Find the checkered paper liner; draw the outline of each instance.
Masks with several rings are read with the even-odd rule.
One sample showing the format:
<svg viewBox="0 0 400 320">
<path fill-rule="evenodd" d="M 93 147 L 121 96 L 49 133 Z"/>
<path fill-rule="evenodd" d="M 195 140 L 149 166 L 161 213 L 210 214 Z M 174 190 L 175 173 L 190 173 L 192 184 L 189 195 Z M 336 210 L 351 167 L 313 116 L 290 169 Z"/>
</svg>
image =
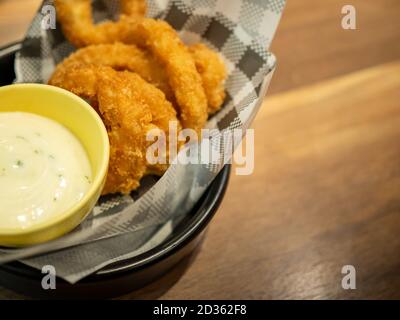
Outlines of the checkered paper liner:
<svg viewBox="0 0 400 320">
<path fill-rule="evenodd" d="M 276 29 L 285 4 L 285 0 L 150 0 L 148 4 L 148 16 L 165 20 L 178 30 L 183 41 L 188 44 L 202 42 L 221 53 L 228 70 L 226 85 L 227 96 L 222 110 L 209 120 L 207 127 L 213 130 L 208 142 L 204 140 L 197 148 L 205 148 L 209 146 L 223 155 L 219 163 L 195 164 L 173 164 L 169 169 L 158 181 L 150 177 L 146 178 L 140 189 L 128 196 L 114 195 L 102 197 L 91 214 L 78 229 L 63 237 L 45 244 L 29 248 L 9 250 L 0 252 L 0 262 L 22 259 L 24 263 L 40 269 L 44 265 L 52 265 L 56 267 L 57 275 L 73 283 L 109 264 L 133 257 L 156 246 L 166 239 L 179 219 L 189 212 L 228 160 L 227 154 L 229 139 L 224 138 L 235 129 L 247 129 L 254 118 L 260 106 L 272 76 L 275 63 L 275 57 L 266 51 L 270 44 Z M 31 82 L 46 83 L 56 65 L 76 49 L 65 38 L 58 23 L 55 29 L 45 30 L 40 27 L 45 14 L 40 10 L 34 19 L 16 59 L 15 66 L 17 78 L 16 82 Z M 119 8 L 117 0 L 96 0 L 92 2 L 95 23 L 106 19 L 118 19 Z M 46 0 L 42 7 L 53 4 L 51 0 Z M 42 255 L 32 258 L 28 258 L 36 254 Z"/>
</svg>

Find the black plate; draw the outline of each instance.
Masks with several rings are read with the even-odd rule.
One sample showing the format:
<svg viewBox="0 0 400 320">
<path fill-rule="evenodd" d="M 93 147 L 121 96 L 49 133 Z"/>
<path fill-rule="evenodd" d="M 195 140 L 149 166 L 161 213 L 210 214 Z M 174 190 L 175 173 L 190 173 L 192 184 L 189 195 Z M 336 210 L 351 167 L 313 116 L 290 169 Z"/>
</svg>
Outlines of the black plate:
<svg viewBox="0 0 400 320">
<path fill-rule="evenodd" d="M 43 290 L 41 286 L 41 280 L 43 276 L 40 271 L 29 267 L 19 262 L 10 263 L 0 267 L 0 285 L 20 293 L 33 297 L 56 298 L 107 298 L 117 296 L 140 289 L 149 284 L 148 290 L 142 290 L 137 294 L 137 298 L 149 297 L 154 298 L 166 291 L 182 274 L 190 264 L 205 233 L 205 229 L 221 203 L 228 183 L 230 171 L 230 165 L 226 165 L 210 186 L 193 210 L 187 216 L 175 229 L 172 235 L 162 244 L 149 251 L 134 258 L 123 261 L 105 268 L 93 275 L 88 277 L 73 286 L 61 279 L 57 279 L 57 290 Z M 20 48 L 21 44 L 17 43 L 0 49 L 0 86 L 11 84 L 15 77 L 14 70 L 14 60 L 15 54 Z"/>
</svg>

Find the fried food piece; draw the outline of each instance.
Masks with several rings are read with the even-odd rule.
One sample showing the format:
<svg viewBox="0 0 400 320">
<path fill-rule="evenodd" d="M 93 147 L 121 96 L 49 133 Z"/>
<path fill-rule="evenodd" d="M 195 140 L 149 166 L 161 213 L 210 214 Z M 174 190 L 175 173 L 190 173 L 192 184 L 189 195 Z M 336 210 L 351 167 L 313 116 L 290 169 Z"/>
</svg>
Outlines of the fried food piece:
<svg viewBox="0 0 400 320">
<path fill-rule="evenodd" d="M 179 109 L 182 125 L 186 128 L 192 128 L 200 134 L 200 130 L 204 127 L 208 116 L 207 110 L 208 108 L 207 101 L 201 78 L 197 70 L 194 62 L 189 52 L 180 39 L 176 31 L 166 22 L 152 19 L 123 16 L 118 22 L 110 22 L 94 25 L 91 16 L 90 0 L 55 0 L 58 16 L 66 36 L 72 43 L 78 46 L 85 46 L 89 44 L 114 43 L 119 41 L 144 47 L 148 49 L 164 66 Z"/>
<path fill-rule="evenodd" d="M 137 16 L 141 17 L 145 15 L 147 10 L 147 5 L 145 0 L 120 0 L 120 2 L 121 12 L 126 15 L 131 16 Z"/>
<path fill-rule="evenodd" d="M 167 76 L 162 65 L 150 54 L 134 45 L 128 45 L 119 43 L 109 44 L 94 45 L 82 48 L 73 53 L 61 63 L 57 67 L 52 77 L 57 77 L 57 74 L 65 69 L 69 69 L 71 65 L 82 64 L 87 64 L 111 67 L 116 70 L 126 70 L 137 73 L 144 79 L 158 88 L 163 91 L 169 101 L 174 101 L 174 95 L 168 82 Z"/>
<path fill-rule="evenodd" d="M 62 25 L 63 31 L 68 40 L 77 47 L 80 47 L 95 43 L 105 43 L 104 40 L 106 39 L 110 40 L 118 37 L 119 30 L 119 26 L 113 22 L 106 22 L 95 25 L 93 23 L 91 7 L 91 0 L 55 0 L 55 4 L 57 12 L 57 18 Z"/>
<path fill-rule="evenodd" d="M 196 44 L 189 47 L 190 52 L 195 62 L 197 70 L 201 76 L 204 89 L 207 97 L 208 105 L 208 114 L 213 114 L 221 108 L 225 98 L 225 92 L 224 83 L 227 76 L 227 72 L 224 63 L 218 54 L 203 44 Z"/>
<path fill-rule="evenodd" d="M 102 44 L 120 42 L 137 45 L 148 49 L 161 63 L 166 69 L 169 84 L 172 89 L 180 115 L 181 121 L 184 127 L 194 129 L 199 133 L 206 121 L 209 113 L 213 113 L 221 107 L 225 94 L 222 88 L 226 74 L 222 63 L 217 55 L 204 46 L 194 46 L 190 52 L 183 44 L 175 30 L 164 21 L 135 17 L 122 16 L 118 22 L 107 22 L 95 25 L 92 22 L 90 1 L 84 0 L 56 0 L 56 5 L 59 19 L 63 27 L 66 37 L 74 44 L 79 47 L 91 44 Z M 167 88 L 158 86 L 165 92 L 170 100 L 172 96 Z"/>
<path fill-rule="evenodd" d="M 92 15 L 91 0 L 53 0 L 57 11 L 57 18 L 62 25 L 63 31 L 68 40 L 77 47 L 83 47 L 92 44 L 111 43 L 117 41 L 120 28 L 119 24 L 109 21 L 94 25 Z M 134 17 L 141 17 L 146 13 L 147 7 L 145 0 L 120 0 L 121 11 L 124 15 Z"/>
<path fill-rule="evenodd" d="M 175 104 L 175 98 L 171 88 L 168 82 L 167 76 L 163 67 L 153 56 L 144 50 L 139 48 L 134 45 L 128 45 L 120 43 L 110 44 L 94 45 L 79 49 L 57 66 L 54 74 L 56 75 L 60 69 L 67 68 L 77 63 L 109 66 L 117 70 L 126 70 L 138 73 L 142 78 L 151 83 L 164 92 L 168 100 Z M 219 110 L 225 98 L 224 83 L 226 76 L 226 71 L 224 63 L 218 54 L 203 44 L 196 44 L 189 47 L 189 49 L 195 62 L 197 70 L 201 77 L 208 103 L 208 113 L 212 114 Z"/>
<path fill-rule="evenodd" d="M 121 72 L 116 71 L 109 67 L 85 65 L 71 65 L 70 68 L 60 70 L 57 75 L 50 80 L 49 84 L 66 89 L 84 98 L 97 101 L 98 111 L 104 122 L 107 129 L 110 141 L 110 164 L 106 184 L 102 193 L 106 194 L 119 192 L 128 193 L 140 186 L 140 178 L 147 174 L 154 173 L 161 174 L 167 169 L 167 165 L 160 165 L 150 166 L 146 159 L 146 150 L 149 144 L 146 140 L 146 133 L 151 129 L 157 128 L 169 134 L 169 121 L 177 121 L 175 111 L 162 92 L 144 80 L 138 75 L 127 71 Z"/>
<path fill-rule="evenodd" d="M 120 39 L 125 43 L 132 43 L 147 48 L 164 66 L 179 109 L 180 120 L 184 128 L 190 128 L 195 130 L 200 137 L 200 131 L 204 126 L 208 117 L 207 109 L 208 107 L 206 95 L 202 84 L 202 80 L 196 68 L 194 61 L 187 48 L 182 42 L 177 33 L 169 24 L 164 21 L 144 18 L 142 19 L 134 19 L 123 17 L 120 19 L 121 27 Z"/>
</svg>

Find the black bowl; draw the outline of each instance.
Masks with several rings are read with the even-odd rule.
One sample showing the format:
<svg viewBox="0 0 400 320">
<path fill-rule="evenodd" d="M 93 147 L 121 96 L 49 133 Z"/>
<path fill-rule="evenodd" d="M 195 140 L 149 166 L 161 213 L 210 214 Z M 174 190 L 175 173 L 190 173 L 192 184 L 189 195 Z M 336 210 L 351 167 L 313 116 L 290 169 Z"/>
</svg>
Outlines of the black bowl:
<svg viewBox="0 0 400 320">
<path fill-rule="evenodd" d="M 174 230 L 172 235 L 162 244 L 147 252 L 136 257 L 109 266 L 73 285 L 61 279 L 57 279 L 57 290 L 43 290 L 41 284 L 43 274 L 38 270 L 27 266 L 19 262 L 14 262 L 0 266 L 0 285 L 28 296 L 39 298 L 110 298 L 140 289 L 149 284 L 145 297 L 140 290 L 137 295 L 132 295 L 139 298 L 148 297 L 154 298 L 166 291 L 183 273 L 190 264 L 204 236 L 206 228 L 217 210 L 223 198 L 228 183 L 230 171 L 230 165 L 226 165 L 210 186 L 191 212 L 187 216 Z M 20 48 L 20 44 L 16 43 L 0 50 L 0 86 L 11 84 L 15 77 L 14 70 L 14 62 L 15 54 Z"/>
</svg>

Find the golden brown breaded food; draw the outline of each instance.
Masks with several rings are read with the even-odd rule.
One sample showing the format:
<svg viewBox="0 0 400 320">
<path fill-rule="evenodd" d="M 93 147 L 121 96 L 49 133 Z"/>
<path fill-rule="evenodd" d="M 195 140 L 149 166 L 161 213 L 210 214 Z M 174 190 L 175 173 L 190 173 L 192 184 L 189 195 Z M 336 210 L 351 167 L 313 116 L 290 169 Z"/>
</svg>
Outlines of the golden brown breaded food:
<svg viewBox="0 0 400 320">
<path fill-rule="evenodd" d="M 207 111 L 208 107 L 207 101 L 201 78 L 197 70 L 193 59 L 188 49 L 183 43 L 174 29 L 169 24 L 164 21 L 144 18 L 142 19 L 134 19 L 124 17 L 120 18 L 121 28 L 120 36 L 123 43 L 132 43 L 148 49 L 164 66 L 167 74 L 168 80 L 173 92 L 178 106 L 180 119 L 184 128 L 190 128 L 196 130 L 200 137 L 200 131 L 204 126 L 208 117 Z"/>
<path fill-rule="evenodd" d="M 93 20 L 91 8 L 91 0 L 55 0 L 55 5 L 57 13 L 57 20 L 61 22 L 64 34 L 71 43 L 77 47 L 82 47 L 91 44 L 106 43 L 105 39 L 111 40 L 118 38 L 119 26 L 113 22 L 106 22 L 95 25 L 93 24 Z"/>
<path fill-rule="evenodd" d="M 218 53 L 212 50 L 203 44 L 196 44 L 189 47 L 189 49 L 195 62 L 197 70 L 201 76 L 204 89 L 207 97 L 208 105 L 208 114 L 213 114 L 221 108 L 225 98 L 225 92 L 224 83 L 227 76 L 227 73 L 225 65 Z"/>
<path fill-rule="evenodd" d="M 60 69 L 67 68 L 72 64 L 82 63 L 109 66 L 117 70 L 126 70 L 138 73 L 142 78 L 151 83 L 164 92 L 168 100 L 175 104 L 175 97 L 169 84 L 167 76 L 163 66 L 148 52 L 134 45 L 129 45 L 121 43 L 115 43 L 113 44 L 107 44 L 93 45 L 82 48 L 73 53 L 56 67 L 55 73 L 59 72 Z M 193 58 L 202 81 L 208 103 L 208 113 L 212 114 L 219 110 L 225 98 L 224 83 L 226 76 L 226 71 L 224 63 L 218 54 L 203 44 L 196 44 L 189 47 L 190 52 Z"/>
<path fill-rule="evenodd" d="M 108 66 L 118 71 L 125 70 L 138 73 L 144 79 L 164 92 L 168 100 L 173 101 L 174 96 L 168 82 L 167 76 L 163 67 L 150 53 L 134 45 L 129 45 L 121 43 L 115 43 L 113 44 L 104 44 L 87 46 L 76 51 L 59 64 L 57 66 L 53 74 L 53 78 L 59 72 L 70 67 L 77 64 L 88 64 L 102 66 Z"/>
<path fill-rule="evenodd" d="M 68 39 L 77 46 L 85 46 L 90 44 L 113 43 L 118 42 L 131 43 L 147 49 L 164 65 L 168 78 L 169 83 L 173 91 L 179 110 L 181 122 L 184 127 L 194 129 L 199 133 L 204 126 L 208 117 L 207 111 L 208 107 L 207 101 L 201 78 L 192 57 L 187 48 L 182 42 L 177 33 L 169 24 L 163 21 L 145 18 L 135 18 L 123 16 L 117 23 L 110 22 L 94 25 L 91 16 L 90 0 L 56 0 L 57 13 L 65 34 Z"/>
<path fill-rule="evenodd" d="M 109 21 L 94 25 L 93 20 L 91 4 L 91 0 L 53 0 L 57 11 L 57 19 L 61 22 L 64 33 L 68 40 L 77 47 L 82 47 L 92 44 L 111 43 L 118 40 L 120 29 L 120 24 Z M 136 17 L 142 17 L 146 13 L 147 7 L 145 0 L 120 0 L 121 13 L 127 16 Z"/>
<path fill-rule="evenodd" d="M 224 86 L 226 71 L 223 61 L 216 52 L 201 44 L 194 45 L 190 47 L 185 46 L 174 29 L 164 21 L 145 18 L 146 5 L 144 0 L 120 0 L 122 16 L 119 21 L 93 24 L 90 0 L 55 0 L 58 18 L 68 40 L 80 49 L 58 65 L 49 83 L 66 89 L 89 100 L 93 107 L 98 111 L 107 127 L 110 136 L 111 152 L 109 175 L 103 193 L 127 193 L 137 188 L 143 176 L 149 174 L 162 175 L 169 166 L 165 164 L 150 164 L 146 157 L 146 150 L 152 142 L 146 141 L 146 135 L 150 130 L 161 131 L 168 137 L 171 121 L 176 123 L 178 133 L 182 128 L 192 128 L 200 135 L 201 130 L 205 125 L 209 114 L 215 113 L 221 107 L 225 97 Z M 167 150 L 163 156 L 169 161 L 168 147 L 171 142 L 166 140 Z M 180 118 L 178 122 L 176 112 Z"/>
<path fill-rule="evenodd" d="M 97 101 L 98 111 L 107 129 L 110 141 L 110 164 L 106 184 L 102 194 L 115 193 L 128 193 L 140 186 L 140 178 L 147 174 L 154 173 L 161 174 L 167 169 L 168 165 L 149 165 L 146 159 L 146 151 L 149 143 L 146 139 L 146 135 L 149 130 L 156 128 L 162 130 L 168 134 L 170 121 L 178 122 L 175 111 L 162 92 L 144 80 L 138 75 L 127 71 L 119 72 L 107 67 L 88 65 L 72 65 L 67 69 L 61 70 L 50 80 L 49 84 L 64 88 L 84 98 Z"/>
</svg>

